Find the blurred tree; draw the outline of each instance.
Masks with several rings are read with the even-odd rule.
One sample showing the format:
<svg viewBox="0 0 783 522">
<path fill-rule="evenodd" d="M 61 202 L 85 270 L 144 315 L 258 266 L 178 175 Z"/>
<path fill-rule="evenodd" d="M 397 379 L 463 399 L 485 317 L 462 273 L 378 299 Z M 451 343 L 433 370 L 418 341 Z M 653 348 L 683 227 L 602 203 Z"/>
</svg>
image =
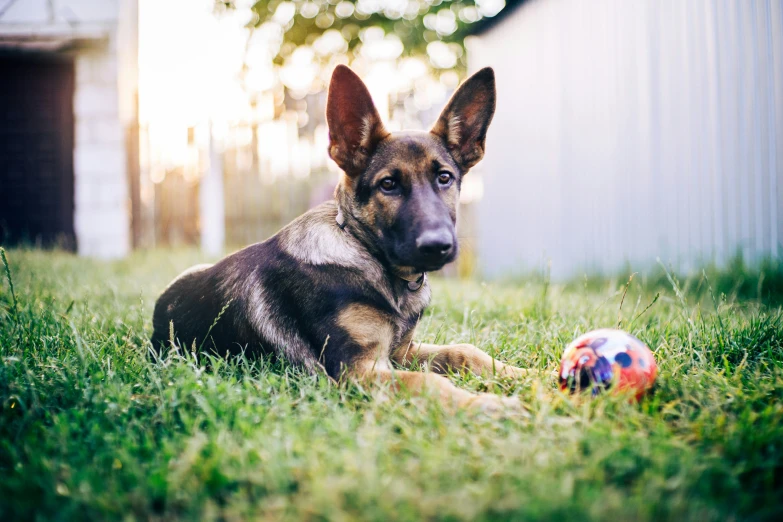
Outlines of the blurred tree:
<svg viewBox="0 0 783 522">
<path fill-rule="evenodd" d="M 463 49 L 463 41 L 469 26 L 487 17 L 495 16 L 505 5 L 505 0 L 293 0 L 261 0 L 249 5 L 252 15 L 247 28 L 259 28 L 267 24 L 278 24 L 282 29 L 282 41 L 273 57 L 274 64 L 281 65 L 298 47 L 311 45 L 326 32 L 332 30 L 339 31 L 348 46 L 344 51 L 350 55 L 362 42 L 362 29 L 373 27 L 382 29 L 386 35 L 396 35 L 402 45 L 400 56 L 428 56 L 430 66 L 440 70 L 463 69 L 466 65 Z M 216 0 L 215 10 L 221 12 L 247 6 L 246 2 Z"/>
</svg>

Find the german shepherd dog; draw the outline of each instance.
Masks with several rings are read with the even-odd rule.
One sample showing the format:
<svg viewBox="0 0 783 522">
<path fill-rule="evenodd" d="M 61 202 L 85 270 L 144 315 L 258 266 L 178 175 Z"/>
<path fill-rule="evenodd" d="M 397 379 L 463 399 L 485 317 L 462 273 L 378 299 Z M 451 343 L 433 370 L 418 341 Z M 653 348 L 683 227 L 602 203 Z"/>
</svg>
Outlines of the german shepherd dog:
<svg viewBox="0 0 783 522">
<path fill-rule="evenodd" d="M 475 394 L 458 388 L 441 374 L 451 371 L 518 376 L 526 371 L 500 363 L 470 344 L 440 346 L 413 342 L 414 330 L 432 295 L 425 273 L 439 269 L 456 258 L 458 248 L 455 231 L 461 178 L 483 157 L 487 130 L 494 113 L 496 100 L 494 72 L 489 67 L 481 70 L 461 84 L 430 131 L 387 132 L 364 84 L 348 67 L 340 65 L 334 70 L 329 87 L 326 113 L 329 132 L 329 155 L 343 171 L 333 199 L 301 215 L 269 240 L 245 248 L 212 265 L 198 265 L 184 272 L 168 286 L 155 304 L 153 346 L 159 348 L 176 339 L 185 346 L 205 346 L 218 355 L 270 353 L 310 372 L 325 371 L 331 378 L 380 383 L 415 394 L 432 393 L 449 409 L 466 407 L 494 411 L 507 407 L 519 408 L 518 400 L 490 394 Z M 401 371 L 417 361 L 429 367 L 432 372 Z"/>
</svg>

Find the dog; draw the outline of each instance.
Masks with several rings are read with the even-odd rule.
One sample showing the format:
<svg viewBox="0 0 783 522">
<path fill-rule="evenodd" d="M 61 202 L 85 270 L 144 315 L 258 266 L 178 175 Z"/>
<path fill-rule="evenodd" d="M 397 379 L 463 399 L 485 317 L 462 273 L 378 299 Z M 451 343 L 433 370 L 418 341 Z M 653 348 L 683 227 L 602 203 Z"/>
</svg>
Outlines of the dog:
<svg viewBox="0 0 783 522">
<path fill-rule="evenodd" d="M 327 99 L 328 153 L 343 172 L 333 199 L 297 218 L 271 238 L 230 255 L 215 264 L 192 267 L 176 278 L 155 302 L 152 345 L 159 349 L 176 340 L 186 346 L 206 347 L 216 354 L 271 354 L 309 372 L 325 371 L 334 380 L 350 379 L 368 383 L 386 383 L 393 389 L 404 388 L 413 394 L 432 393 L 447 407 L 492 410 L 520 407 L 517 399 L 485 393 L 479 395 L 459 388 L 441 374 L 466 371 L 517 377 L 526 371 L 500 362 L 470 344 L 440 346 L 414 342 L 415 327 L 432 297 L 426 273 L 437 270 L 456 258 L 458 251 L 455 228 L 461 180 L 484 155 L 486 136 L 496 105 L 495 77 L 492 68 L 482 69 L 465 81 L 455 92 L 430 131 L 387 132 L 363 82 L 350 68 L 339 64 L 332 74 Z M 397 367 L 409 367 L 419 361 L 433 371 L 405 371 Z"/>
</svg>

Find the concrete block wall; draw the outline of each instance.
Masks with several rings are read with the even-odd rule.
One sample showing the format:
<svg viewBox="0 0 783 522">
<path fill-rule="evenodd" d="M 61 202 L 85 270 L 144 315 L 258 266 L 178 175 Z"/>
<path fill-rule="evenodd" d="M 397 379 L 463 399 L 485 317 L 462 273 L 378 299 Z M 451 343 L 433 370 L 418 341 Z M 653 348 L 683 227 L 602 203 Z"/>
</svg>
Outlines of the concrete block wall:
<svg viewBox="0 0 783 522">
<path fill-rule="evenodd" d="M 79 253 L 83 255 L 112 258 L 124 256 L 130 250 L 130 211 L 124 126 L 119 114 L 118 60 L 110 45 L 108 49 L 90 49 L 79 54 L 76 58 L 76 84 L 74 104 L 75 128 L 74 172 L 75 178 L 75 228 Z"/>
<path fill-rule="evenodd" d="M 131 247 L 130 229 L 131 215 L 128 176 L 128 159 L 125 135 L 135 114 L 128 114 L 127 107 L 133 103 L 126 98 L 135 94 L 135 86 L 121 85 L 121 79 L 135 81 L 135 50 L 127 47 L 136 45 L 137 20 L 124 15 L 136 12 L 137 0 L 25 0 L 11 5 L 0 19 L 0 35 L 30 38 L 58 38 L 80 42 L 75 55 L 75 91 L 73 103 L 75 125 L 74 144 L 74 224 L 79 254 L 103 258 L 117 258 L 127 254 Z"/>
</svg>

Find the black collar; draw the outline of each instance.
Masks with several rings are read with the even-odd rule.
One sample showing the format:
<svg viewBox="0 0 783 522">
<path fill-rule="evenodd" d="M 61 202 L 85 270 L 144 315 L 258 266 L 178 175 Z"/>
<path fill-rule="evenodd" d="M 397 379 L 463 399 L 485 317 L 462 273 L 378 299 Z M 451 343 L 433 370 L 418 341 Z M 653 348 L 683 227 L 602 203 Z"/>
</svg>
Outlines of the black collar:
<svg viewBox="0 0 783 522">
<path fill-rule="evenodd" d="M 395 271 L 395 276 L 405 281 L 406 281 L 408 290 L 414 292 L 419 290 L 423 286 L 426 281 L 426 272 L 422 272 L 419 274 L 408 275 Z M 336 223 L 341 230 L 344 230 L 346 226 L 346 222 L 342 212 L 342 209 L 338 207 L 336 218 Z"/>
</svg>

